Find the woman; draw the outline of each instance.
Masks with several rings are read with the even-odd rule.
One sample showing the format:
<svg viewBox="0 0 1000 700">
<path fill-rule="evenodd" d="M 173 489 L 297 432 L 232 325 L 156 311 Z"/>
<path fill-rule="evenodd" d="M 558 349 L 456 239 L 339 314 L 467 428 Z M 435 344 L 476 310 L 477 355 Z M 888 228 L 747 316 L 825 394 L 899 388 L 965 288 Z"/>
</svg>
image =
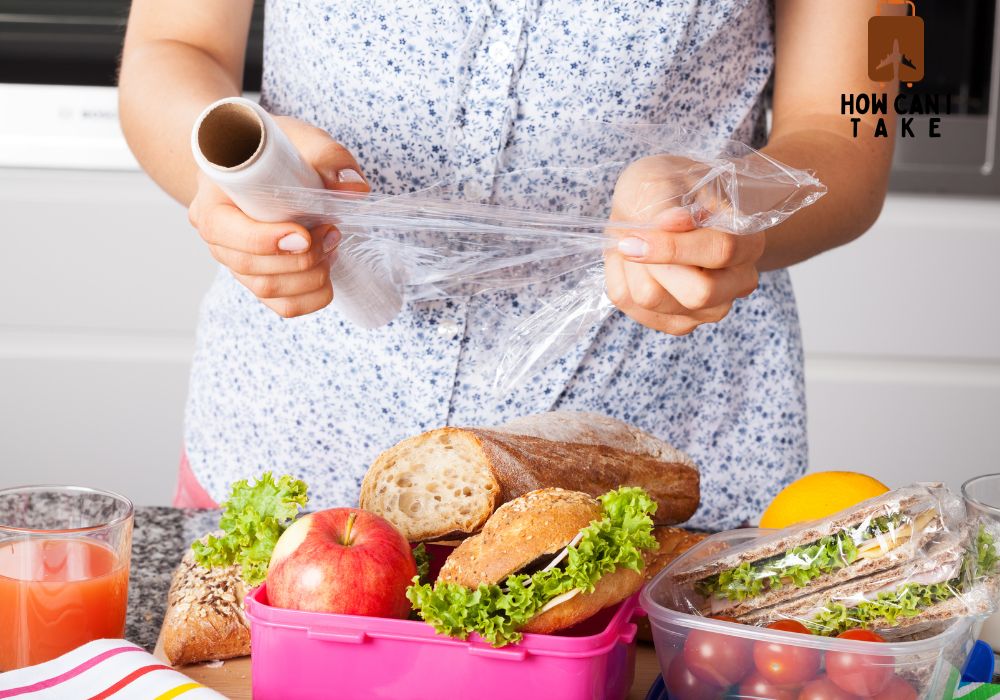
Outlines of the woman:
<svg viewBox="0 0 1000 700">
<path fill-rule="evenodd" d="M 753 520 L 777 489 L 804 471 L 807 457 L 801 343 L 787 266 L 854 239 L 876 220 L 885 193 L 893 140 L 875 137 L 864 119 L 857 138 L 840 110 L 840 94 L 876 91 L 866 74 L 866 27 L 876 2 L 810 3 L 765 0 L 467 1 L 389 2 L 272 0 L 267 4 L 262 102 L 330 188 L 400 193 L 458 172 L 487 186 L 497 167 L 531 166 L 549 153 L 512 148 L 526 133 L 570 119 L 669 124 L 752 143 L 783 163 L 813 169 L 830 190 L 817 204 L 764 233 L 741 237 L 697 226 L 684 212 L 657 206 L 675 185 L 650 159 L 628 170 L 615 191 L 614 217 L 657 222 L 658 228 L 626 237 L 606 259 L 606 289 L 619 310 L 557 363 L 501 400 L 488 390 L 489 331 L 498 314 L 516 314 L 535 300 L 522 291 L 408 305 L 391 325 L 370 332 L 351 328 L 327 307 L 333 295 L 322 241 L 335 242 L 337 231 L 251 221 L 197 172 L 186 146 L 194 118 L 209 102 L 239 92 L 251 1 L 133 0 L 120 80 L 121 122 L 132 149 L 153 179 L 190 210 L 191 221 L 223 268 L 203 304 L 186 418 L 186 493 L 220 500 L 232 481 L 270 468 L 307 479 L 315 506 L 354 503 L 364 470 L 378 451 L 409 435 L 444 424 L 489 425 L 526 413 L 561 408 L 595 410 L 636 424 L 691 453 L 703 470 L 703 505 L 692 524 L 722 528 Z M 773 128 L 765 141 L 764 95 L 773 72 Z"/>
</svg>

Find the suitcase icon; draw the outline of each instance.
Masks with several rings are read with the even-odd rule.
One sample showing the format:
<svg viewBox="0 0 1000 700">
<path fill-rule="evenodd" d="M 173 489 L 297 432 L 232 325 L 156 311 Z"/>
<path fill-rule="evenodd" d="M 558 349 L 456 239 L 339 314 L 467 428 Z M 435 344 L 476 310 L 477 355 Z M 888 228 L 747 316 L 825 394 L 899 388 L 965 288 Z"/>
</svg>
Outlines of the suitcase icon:
<svg viewBox="0 0 1000 700">
<path fill-rule="evenodd" d="M 924 77 L 924 20 L 916 14 L 915 3 L 911 0 L 878 0 L 878 14 L 869 19 L 868 28 L 868 74 L 870 79 L 881 83 L 904 81 L 910 86 Z M 883 6 L 908 6 L 912 14 L 906 15 L 882 15 Z"/>
</svg>

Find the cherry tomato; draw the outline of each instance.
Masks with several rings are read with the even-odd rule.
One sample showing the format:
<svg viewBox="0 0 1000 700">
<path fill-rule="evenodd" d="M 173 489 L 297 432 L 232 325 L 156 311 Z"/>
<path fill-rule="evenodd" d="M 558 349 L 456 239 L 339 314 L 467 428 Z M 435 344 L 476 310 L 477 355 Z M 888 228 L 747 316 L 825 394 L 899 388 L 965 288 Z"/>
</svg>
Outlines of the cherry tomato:
<svg viewBox="0 0 1000 700">
<path fill-rule="evenodd" d="M 774 642 L 756 641 L 753 646 L 753 656 L 757 672 L 766 680 L 777 685 L 791 685 L 800 684 L 814 677 L 819 670 L 821 662 L 821 650 Z M 805 626 L 798 622 L 790 620 L 784 620 L 769 624 L 767 628 L 804 634 L 812 634 Z"/>
<path fill-rule="evenodd" d="M 872 697 L 884 690 L 894 676 L 893 669 L 894 662 L 892 657 L 861 653 L 852 653 L 829 651 L 826 656 L 826 669 L 830 680 L 845 691 L 863 697 Z M 857 641 L 884 642 L 882 638 L 870 630 L 847 630 L 839 635 L 838 639 L 848 639 Z"/>
<path fill-rule="evenodd" d="M 783 631 L 805 634 L 813 634 L 804 624 L 795 620 L 787 619 L 783 619 L 770 623 L 766 628 Z"/>
<path fill-rule="evenodd" d="M 898 676 L 894 676 L 886 687 L 880 692 L 873 696 L 873 700 L 917 700 L 918 694 L 911 684 Z"/>
<path fill-rule="evenodd" d="M 865 629 L 850 629 L 838 635 L 838 638 L 855 640 L 856 641 L 864 641 L 885 643 L 885 639 L 873 631 Z"/>
<path fill-rule="evenodd" d="M 739 624 L 737 620 L 731 616 L 721 615 L 713 615 L 709 618 L 712 619 L 732 623 Z"/>
<path fill-rule="evenodd" d="M 774 700 L 794 700 L 798 698 L 799 686 L 779 686 L 768 681 L 755 670 L 740 684 L 738 698 L 748 698 Z"/>
<path fill-rule="evenodd" d="M 753 666 L 753 641 L 733 636 L 700 630 L 692 630 L 686 639 L 683 656 L 688 670 L 699 679 L 717 686 L 726 686 L 737 683 L 751 671 Z"/>
<path fill-rule="evenodd" d="M 699 679 L 690 672 L 685 664 L 683 654 L 678 654 L 670 664 L 664 681 L 671 700 L 720 700 L 723 695 L 723 688 Z"/>
<path fill-rule="evenodd" d="M 858 696 L 853 695 L 840 688 L 824 675 L 820 676 L 806 684 L 802 689 L 798 696 L 798 700 L 857 700 Z"/>
</svg>

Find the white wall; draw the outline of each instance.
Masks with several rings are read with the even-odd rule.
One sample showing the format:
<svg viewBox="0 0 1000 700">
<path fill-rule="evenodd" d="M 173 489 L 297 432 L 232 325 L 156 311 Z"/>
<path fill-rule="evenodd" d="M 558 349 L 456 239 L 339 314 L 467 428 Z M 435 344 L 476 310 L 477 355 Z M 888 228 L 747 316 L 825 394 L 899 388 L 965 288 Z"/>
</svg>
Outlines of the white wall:
<svg viewBox="0 0 1000 700">
<path fill-rule="evenodd" d="M 28 483 L 76 482 L 123 491 L 140 504 L 167 504 L 172 493 L 181 441 L 182 410 L 198 303 L 214 272 L 214 265 L 178 207 L 139 173 L 0 169 L 0 263 L 0 487 Z M 1000 279 L 1000 201 L 892 196 L 877 227 L 858 242 L 794 269 L 806 343 L 813 467 L 865 470 L 895 486 L 917 479 L 943 478 L 956 486 L 971 475 L 1000 470 Z"/>
<path fill-rule="evenodd" d="M 792 268 L 806 346 L 812 469 L 845 468 L 870 473 L 894 487 L 920 479 L 940 479 L 956 487 L 973 475 L 1000 471 L 1000 273 L 1000 200 L 950 198 L 921 195 L 891 195 L 876 226 L 857 242 Z"/>
<path fill-rule="evenodd" d="M 0 169 L 0 266 L 0 487 L 33 483 L 79 483 L 121 491 L 140 504 L 167 504 L 172 493 L 181 445 L 182 413 L 198 303 L 216 269 L 180 206 L 172 202 L 142 174 L 130 172 Z"/>
</svg>

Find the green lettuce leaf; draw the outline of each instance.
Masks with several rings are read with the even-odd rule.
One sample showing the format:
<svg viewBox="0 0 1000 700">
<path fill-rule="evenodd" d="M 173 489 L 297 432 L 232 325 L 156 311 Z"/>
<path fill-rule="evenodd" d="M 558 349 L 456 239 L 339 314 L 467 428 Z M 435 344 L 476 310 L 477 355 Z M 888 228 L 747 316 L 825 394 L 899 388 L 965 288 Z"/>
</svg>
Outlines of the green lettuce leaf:
<svg viewBox="0 0 1000 700">
<path fill-rule="evenodd" d="M 976 583 L 979 578 L 996 573 L 1000 558 L 997 553 L 995 539 L 981 524 L 973 545 L 963 559 L 958 575 L 949 581 L 935 584 L 924 584 L 908 583 L 895 590 L 882 593 L 873 601 L 865 601 L 855 604 L 830 603 L 812 618 L 810 625 L 818 634 L 835 635 L 852 628 L 868 627 L 875 623 L 891 626 L 901 617 L 913 617 L 932 605 L 957 597 Z"/>
<path fill-rule="evenodd" d="M 590 593 L 599 578 L 623 566 L 640 572 L 643 566 L 643 551 L 656 549 L 659 545 L 652 534 L 653 522 L 651 517 L 657 506 L 641 488 L 624 487 L 601 496 L 603 516 L 584 527 L 579 544 L 569 548 L 564 567 L 537 572 L 531 575 L 511 575 L 500 585 L 482 584 L 474 590 L 452 583 L 421 584 L 416 576 L 406 595 L 422 618 L 442 634 L 463 639 L 474 631 L 495 647 L 520 641 L 519 629 L 555 597 L 577 589 Z"/>
<path fill-rule="evenodd" d="M 205 541 L 195 541 L 192 546 L 197 563 L 209 568 L 240 564 L 243 578 L 249 586 L 254 586 L 264 581 L 272 551 L 279 537 L 294 519 L 307 500 L 307 484 L 286 475 L 275 480 L 270 472 L 264 472 L 252 486 L 246 479 L 233 483 L 229 499 L 224 503 L 220 526 L 224 533 L 221 537 L 209 535 Z"/>
<path fill-rule="evenodd" d="M 976 557 L 975 568 L 973 575 L 976 579 L 991 575 L 997 572 L 997 565 L 1000 558 L 997 554 L 996 545 L 994 536 L 987 532 L 984 526 L 980 525 L 978 529 L 977 536 L 975 542 L 975 553 Z"/>
<path fill-rule="evenodd" d="M 957 578 L 946 582 L 934 584 L 908 583 L 895 590 L 880 593 L 876 599 L 853 604 L 834 602 L 827 603 L 823 610 L 813 616 L 807 624 L 815 633 L 827 636 L 835 636 L 849 629 L 870 627 L 877 622 L 881 625 L 893 626 L 899 618 L 916 616 L 928 607 L 959 595 L 961 588 L 961 580 Z"/>
<path fill-rule="evenodd" d="M 900 513 L 873 518 L 861 531 L 842 531 L 806 545 L 793 548 L 778 556 L 755 562 L 743 562 L 738 567 L 720 572 L 696 583 L 695 588 L 702 595 L 708 597 L 715 596 L 738 602 L 755 597 L 768 590 L 779 589 L 788 583 L 802 588 L 821 576 L 852 564 L 858 557 L 858 545 L 880 534 L 888 533 L 899 527 L 904 518 Z"/>
</svg>

